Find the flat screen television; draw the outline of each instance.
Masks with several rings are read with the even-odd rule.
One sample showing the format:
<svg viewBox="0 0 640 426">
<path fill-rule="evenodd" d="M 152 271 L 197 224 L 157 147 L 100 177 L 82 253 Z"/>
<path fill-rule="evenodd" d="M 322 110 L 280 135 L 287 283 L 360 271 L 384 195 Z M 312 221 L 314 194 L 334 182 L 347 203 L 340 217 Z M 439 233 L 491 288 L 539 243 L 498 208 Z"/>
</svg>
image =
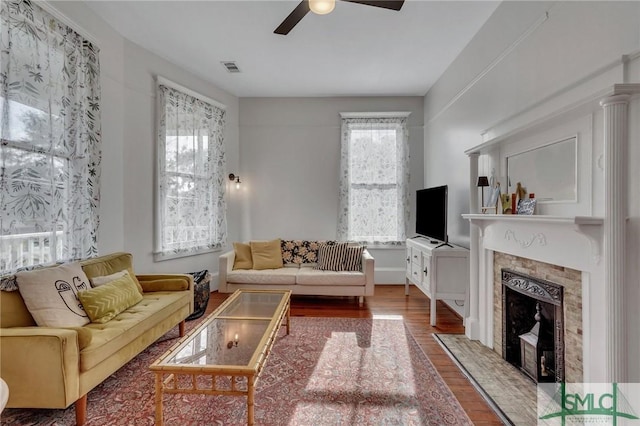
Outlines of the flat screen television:
<svg viewBox="0 0 640 426">
<path fill-rule="evenodd" d="M 445 244 L 448 242 L 447 227 L 448 185 L 420 189 L 416 193 L 416 233 L 423 236 Z"/>
</svg>

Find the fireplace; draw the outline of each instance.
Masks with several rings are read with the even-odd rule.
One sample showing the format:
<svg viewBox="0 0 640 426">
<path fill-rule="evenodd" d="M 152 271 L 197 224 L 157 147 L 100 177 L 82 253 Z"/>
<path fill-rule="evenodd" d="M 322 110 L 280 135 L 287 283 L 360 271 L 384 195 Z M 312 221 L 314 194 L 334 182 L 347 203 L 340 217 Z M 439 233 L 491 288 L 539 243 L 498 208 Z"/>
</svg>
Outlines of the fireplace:
<svg viewBox="0 0 640 426">
<path fill-rule="evenodd" d="M 502 269 L 502 355 L 505 360 L 519 368 L 535 382 L 564 382 L 564 331 L 563 308 L 563 289 L 561 285 L 506 269 Z"/>
</svg>

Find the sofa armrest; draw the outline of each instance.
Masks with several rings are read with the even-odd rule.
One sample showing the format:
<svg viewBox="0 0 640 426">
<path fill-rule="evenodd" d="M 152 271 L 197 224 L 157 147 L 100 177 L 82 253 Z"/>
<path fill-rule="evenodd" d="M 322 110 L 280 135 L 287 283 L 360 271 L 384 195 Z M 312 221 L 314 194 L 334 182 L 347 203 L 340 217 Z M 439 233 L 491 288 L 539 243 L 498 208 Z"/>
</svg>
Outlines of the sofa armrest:
<svg viewBox="0 0 640 426">
<path fill-rule="evenodd" d="M 22 408 L 65 408 L 79 399 L 79 358 L 78 331 L 71 329 L 40 327 L 14 327 L 12 328 L 0 328 L 0 375 L 7 383 L 10 390 L 7 407 Z"/>
<path fill-rule="evenodd" d="M 365 249 L 362 255 L 362 269 L 365 275 L 365 295 L 370 296 L 374 295 L 374 290 L 375 282 L 374 277 L 375 273 L 374 264 L 375 261 L 372 255 Z"/>
<path fill-rule="evenodd" d="M 228 273 L 232 271 L 235 260 L 235 252 L 236 251 L 232 250 L 219 256 L 219 283 L 218 288 L 220 293 L 228 293 L 230 292 L 227 287 L 227 277 Z"/>
</svg>

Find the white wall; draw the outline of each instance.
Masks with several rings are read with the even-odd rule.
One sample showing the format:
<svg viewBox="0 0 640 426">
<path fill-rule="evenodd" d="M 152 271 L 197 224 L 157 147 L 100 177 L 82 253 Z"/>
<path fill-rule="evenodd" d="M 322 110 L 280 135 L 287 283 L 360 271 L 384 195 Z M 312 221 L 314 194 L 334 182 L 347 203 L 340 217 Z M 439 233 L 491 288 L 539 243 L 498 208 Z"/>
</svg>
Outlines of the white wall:
<svg viewBox="0 0 640 426">
<path fill-rule="evenodd" d="M 68 18 L 68 24 L 94 40 L 100 49 L 102 96 L 102 149 L 103 153 L 101 195 L 101 220 L 98 245 L 100 254 L 123 250 L 133 254 L 136 272 L 142 273 L 165 272 L 185 272 L 206 269 L 216 272 L 218 268 L 218 252 L 159 262 L 153 262 L 154 235 L 155 147 L 155 76 L 160 75 L 226 105 L 227 114 L 225 139 L 228 169 L 237 169 L 239 154 L 238 117 L 239 106 L 237 98 L 186 72 L 178 65 L 170 63 L 123 38 L 82 3 L 72 2 L 54 2 L 52 6 Z M 231 197 L 228 204 L 229 214 L 229 241 L 237 239 L 239 222 L 236 218 L 239 207 Z"/>
<path fill-rule="evenodd" d="M 415 190 L 422 187 L 423 177 L 422 161 L 423 137 L 423 122 L 422 97 L 351 97 L 347 98 L 241 98 L 240 103 L 240 148 L 241 166 L 239 171 L 244 185 L 238 196 L 244 197 L 243 239 L 299 238 L 316 239 L 336 238 L 337 223 L 340 151 L 340 112 L 399 111 L 411 111 L 408 121 L 409 130 L 412 213 L 408 229 L 414 230 Z M 370 250 L 376 261 L 376 283 L 404 283 L 404 249 Z"/>
<path fill-rule="evenodd" d="M 450 240 L 469 247 L 469 226 L 459 216 L 468 211 L 468 185 L 469 161 L 463 152 L 487 139 L 506 135 L 518 127 L 541 118 L 574 101 L 589 96 L 608 85 L 625 82 L 640 82 L 637 59 L 626 66 L 620 61 L 623 55 L 635 53 L 640 49 L 640 2 L 503 2 L 485 25 L 425 97 L 425 185 L 448 183 L 456 195 L 450 203 Z M 640 166 L 638 147 L 640 128 L 638 99 L 630 107 L 632 125 L 629 152 L 629 209 L 626 295 L 628 300 L 629 360 L 629 380 L 640 381 L 640 336 L 635 332 L 640 326 L 640 319 L 636 313 L 640 298 L 637 261 L 640 248 L 640 199 L 637 188 Z M 593 118 L 593 154 L 595 162 L 602 151 L 603 131 L 601 123 L 602 114 L 598 111 Z M 602 215 L 602 185 L 595 179 L 592 212 Z"/>
</svg>

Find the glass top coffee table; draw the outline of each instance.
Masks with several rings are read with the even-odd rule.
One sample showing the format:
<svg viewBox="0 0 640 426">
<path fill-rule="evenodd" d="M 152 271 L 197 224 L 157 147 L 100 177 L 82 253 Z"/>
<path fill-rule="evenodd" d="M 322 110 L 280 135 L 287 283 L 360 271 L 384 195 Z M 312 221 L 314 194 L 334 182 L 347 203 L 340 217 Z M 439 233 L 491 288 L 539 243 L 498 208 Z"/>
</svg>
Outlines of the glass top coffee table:
<svg viewBox="0 0 640 426">
<path fill-rule="evenodd" d="M 289 334 L 290 322 L 290 290 L 238 290 L 192 331 L 186 335 L 149 367 L 156 375 L 155 383 L 156 425 L 163 425 L 163 394 L 170 393 L 247 396 L 247 413 L 249 426 L 254 424 L 254 392 L 258 377 L 263 368 L 281 326 L 286 324 L 286 333 Z"/>
</svg>

